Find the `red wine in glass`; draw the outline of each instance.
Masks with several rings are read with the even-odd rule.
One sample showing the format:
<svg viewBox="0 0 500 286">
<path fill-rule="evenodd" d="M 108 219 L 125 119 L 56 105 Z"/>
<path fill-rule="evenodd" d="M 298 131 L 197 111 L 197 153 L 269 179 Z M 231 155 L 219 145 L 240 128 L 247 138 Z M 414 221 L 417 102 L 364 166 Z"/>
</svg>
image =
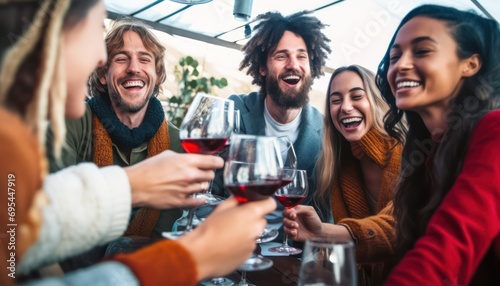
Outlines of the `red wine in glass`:
<svg viewBox="0 0 500 286">
<path fill-rule="evenodd" d="M 257 183 L 235 184 L 226 185 L 226 188 L 232 193 L 239 203 L 245 203 L 250 201 L 254 201 L 261 200 L 265 199 L 272 195 L 280 186 L 280 180 L 267 182 Z"/>
<path fill-rule="evenodd" d="M 284 206 L 288 209 L 292 208 L 296 206 L 302 202 L 306 199 L 306 196 L 304 195 L 275 195 L 276 199 Z"/>
<path fill-rule="evenodd" d="M 293 182 L 293 178 L 282 178 L 281 185 L 280 183 L 280 188 L 285 186 Z"/>
<path fill-rule="evenodd" d="M 181 144 L 185 150 L 189 153 L 208 154 L 212 155 L 216 153 L 220 150 L 225 147 L 228 140 L 227 136 L 226 138 L 186 138 L 180 140 Z"/>
</svg>

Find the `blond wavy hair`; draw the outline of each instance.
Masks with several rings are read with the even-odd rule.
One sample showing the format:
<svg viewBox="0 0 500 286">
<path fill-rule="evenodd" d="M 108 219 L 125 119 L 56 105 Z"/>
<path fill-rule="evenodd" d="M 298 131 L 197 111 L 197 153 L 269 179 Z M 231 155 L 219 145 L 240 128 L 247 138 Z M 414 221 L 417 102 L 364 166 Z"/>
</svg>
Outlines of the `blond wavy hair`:
<svg viewBox="0 0 500 286">
<path fill-rule="evenodd" d="M 375 83 L 375 76 L 373 72 L 359 65 L 351 65 L 338 68 L 334 71 L 330 79 L 326 96 L 323 137 L 322 142 L 322 151 L 318 158 L 316 167 L 318 184 L 317 185 L 316 198 L 321 206 L 328 209 L 329 205 L 328 198 L 333 184 L 337 182 L 342 164 L 342 154 L 345 152 L 351 152 L 350 148 L 350 144 L 335 127 L 331 118 L 330 107 L 330 87 L 332 82 L 336 76 L 344 72 L 349 71 L 356 73 L 362 80 L 370 106 L 370 110 L 373 116 L 373 127 L 377 130 L 385 137 L 390 138 L 385 131 L 383 119 L 389 108 L 387 104 L 383 99 L 381 94 Z"/>
</svg>

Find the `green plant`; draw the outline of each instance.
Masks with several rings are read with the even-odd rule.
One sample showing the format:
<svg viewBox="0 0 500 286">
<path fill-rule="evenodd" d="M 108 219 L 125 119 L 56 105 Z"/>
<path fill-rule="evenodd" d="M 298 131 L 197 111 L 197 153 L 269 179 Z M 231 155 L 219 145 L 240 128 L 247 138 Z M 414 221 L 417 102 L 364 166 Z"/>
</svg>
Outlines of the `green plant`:
<svg viewBox="0 0 500 286">
<path fill-rule="evenodd" d="M 195 96 L 198 92 L 203 92 L 208 94 L 212 94 L 212 87 L 225 88 L 228 84 L 227 79 L 223 77 L 219 79 L 212 77 L 208 78 L 202 77 L 197 69 L 199 65 L 197 60 L 193 59 L 191 56 L 181 57 L 174 70 L 175 77 L 179 87 L 179 94 L 171 96 L 168 101 L 168 105 L 169 107 L 166 113 L 170 121 L 179 127 L 185 115 L 188 108 Z"/>
</svg>

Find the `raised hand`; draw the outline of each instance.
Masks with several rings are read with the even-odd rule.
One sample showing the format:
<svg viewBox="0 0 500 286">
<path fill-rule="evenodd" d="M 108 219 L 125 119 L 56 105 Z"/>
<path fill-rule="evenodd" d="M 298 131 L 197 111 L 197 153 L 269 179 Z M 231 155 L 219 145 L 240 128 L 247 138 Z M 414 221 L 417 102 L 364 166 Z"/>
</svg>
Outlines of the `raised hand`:
<svg viewBox="0 0 500 286">
<path fill-rule="evenodd" d="M 296 241 L 304 241 L 313 237 L 321 234 L 323 230 L 323 224 L 320 219 L 313 207 L 309 206 L 299 205 L 292 209 L 285 209 L 283 212 L 283 221 L 284 229 L 289 238 Z"/>
<path fill-rule="evenodd" d="M 200 192 L 203 188 L 208 186 L 208 182 L 214 178 L 214 174 L 213 169 L 221 168 L 223 165 L 223 160 L 215 156 L 194 154 L 181 154 L 169 150 L 129 167 L 124 168 L 129 178 L 132 191 L 132 206 L 147 206 L 162 209 L 188 207 L 200 206 L 205 200 L 189 197 L 191 194 Z"/>
<path fill-rule="evenodd" d="M 218 206 L 215 210 L 202 224 L 192 231 L 179 238 L 177 241 L 183 245 L 187 250 L 191 252 L 198 266 L 199 279 L 221 276 L 229 273 L 238 267 L 250 256 L 256 245 L 256 239 L 263 230 L 267 223 L 265 215 L 273 211 L 276 207 L 275 201 L 269 197 L 263 200 L 239 204 L 234 197 L 230 197 Z"/>
</svg>

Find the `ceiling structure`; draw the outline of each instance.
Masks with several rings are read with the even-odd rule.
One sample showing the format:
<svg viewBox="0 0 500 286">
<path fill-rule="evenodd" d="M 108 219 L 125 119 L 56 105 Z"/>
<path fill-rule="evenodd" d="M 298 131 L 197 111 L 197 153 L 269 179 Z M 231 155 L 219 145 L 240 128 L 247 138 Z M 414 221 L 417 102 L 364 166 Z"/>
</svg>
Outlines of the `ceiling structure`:
<svg viewBox="0 0 500 286">
<path fill-rule="evenodd" d="M 474 10 L 479 14 L 500 21 L 500 5 L 498 0 L 252 0 L 251 15 L 248 21 L 237 21 L 233 15 L 233 8 L 236 0 L 213 0 L 203 4 L 192 5 L 176 3 L 180 1 L 194 2 L 200 0 L 105 0 L 108 17 L 113 20 L 125 16 L 136 18 L 146 23 L 154 29 L 168 34 L 168 38 L 162 42 L 167 46 L 168 56 L 172 57 L 167 64 L 174 66 L 181 55 L 193 55 L 202 61 L 210 75 L 227 77 L 231 87 L 223 91 L 232 93 L 249 92 L 251 79 L 243 72 L 238 72 L 238 65 L 242 58 L 241 48 L 247 41 L 252 29 L 257 23 L 253 20 L 257 15 L 270 11 L 277 11 L 286 16 L 304 10 L 309 10 L 328 26 L 324 30 L 325 35 L 330 38 L 332 51 L 325 68 L 326 76 L 314 81 L 313 89 L 319 95 L 317 100 L 322 102 L 323 93 L 328 82 L 329 75 L 336 67 L 352 64 L 359 64 L 375 71 L 399 22 L 411 9 L 422 4 L 437 4 L 454 7 L 463 10 Z M 175 83 L 171 77 L 169 83 L 167 78 L 166 85 L 171 84 L 171 90 L 175 90 Z"/>
<path fill-rule="evenodd" d="M 419 5 L 427 3 L 438 4 L 455 7 L 461 9 L 471 9 L 476 11 L 480 14 L 500 21 L 500 4 L 494 0 L 440 0 L 434 1 L 412 0 L 277 0 L 240 0 L 251 3 L 251 16 L 248 22 L 237 21 L 233 16 L 233 8 L 236 0 L 225 0 L 201 1 L 205 4 L 190 5 L 182 4 L 176 2 L 198 2 L 194 0 L 104 0 L 110 19 L 120 18 L 125 15 L 145 22 L 155 29 L 173 35 L 177 35 L 228 48 L 239 50 L 246 41 L 250 31 L 256 23 L 253 19 L 256 15 L 270 11 L 280 11 L 284 16 L 303 10 L 311 10 L 324 23 L 330 25 L 324 32 L 332 41 L 332 45 L 343 43 L 339 48 L 344 56 L 348 58 L 350 53 L 360 52 L 364 47 L 364 42 L 374 39 L 388 41 L 399 21 L 408 11 Z M 347 41 L 351 37 L 351 42 Z"/>
</svg>

